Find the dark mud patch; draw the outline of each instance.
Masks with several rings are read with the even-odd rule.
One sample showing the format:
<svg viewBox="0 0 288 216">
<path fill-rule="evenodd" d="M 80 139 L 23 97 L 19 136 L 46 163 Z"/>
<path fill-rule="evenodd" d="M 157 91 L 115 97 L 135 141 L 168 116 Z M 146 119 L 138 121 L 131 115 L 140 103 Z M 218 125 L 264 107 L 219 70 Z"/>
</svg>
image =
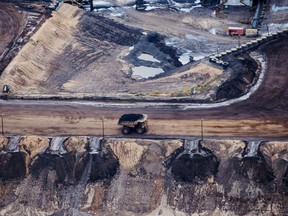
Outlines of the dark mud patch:
<svg viewBox="0 0 288 216">
<path fill-rule="evenodd" d="M 200 148 L 208 154 L 203 155 L 186 153 L 183 147 L 175 151 L 167 161 L 167 166 L 170 171 L 172 175 L 176 181 L 192 183 L 192 182 L 197 183 L 198 180 L 204 181 L 208 178 L 217 174 L 219 163 L 218 158 L 214 155 L 212 151 L 206 148 L 202 147 Z"/>
<path fill-rule="evenodd" d="M 239 169 L 239 173 L 250 180 L 254 181 L 258 183 L 267 183 L 273 181 L 275 177 L 273 170 L 267 163 L 261 153 L 258 153 L 259 156 L 253 157 L 245 157 L 241 160 Z"/>
<path fill-rule="evenodd" d="M 92 166 L 91 170 L 90 181 L 93 182 L 100 180 L 111 180 L 117 172 L 119 168 L 119 162 L 115 155 L 113 153 L 111 149 L 107 148 L 106 149 L 102 151 L 98 154 L 91 154 L 90 157 L 92 157 Z"/>
<path fill-rule="evenodd" d="M 6 153 L 2 152 L 0 154 L 0 179 L 5 180 L 10 180 L 17 179 L 21 178 L 21 179 L 25 177 L 26 171 L 25 160 L 25 156 L 20 152 L 10 152 Z"/>
<path fill-rule="evenodd" d="M 220 3 L 220 0 L 200 0 L 201 5 L 204 6 L 214 6 Z M 180 0 L 176 0 L 178 1 Z"/>
<path fill-rule="evenodd" d="M 54 180 L 53 178 L 53 183 L 58 184 L 63 184 L 65 185 L 74 184 L 74 183 L 76 179 L 75 173 L 77 173 L 78 172 L 74 169 L 75 165 L 75 158 L 73 155 L 67 154 L 59 156 L 60 155 L 54 155 L 46 153 L 45 154 L 38 156 L 32 164 L 30 168 L 30 172 L 33 177 L 37 179 L 38 179 L 42 172 L 50 171 L 55 173 Z"/>
<path fill-rule="evenodd" d="M 80 157 L 76 159 L 76 156 L 72 154 L 58 155 L 46 154 L 46 153 L 35 160 L 30 169 L 32 176 L 37 179 L 41 174 L 42 172 L 51 171 L 55 173 L 54 179 L 53 181 L 56 185 L 60 184 L 65 185 L 72 185 L 77 184 L 83 180 L 83 175 L 86 175 L 87 180 L 93 182 L 100 180 L 109 180 L 113 178 L 117 171 L 119 167 L 119 163 L 117 159 L 111 151 L 105 149 L 105 152 L 101 152 L 98 154 L 90 154 L 87 152 Z M 91 165 L 88 164 L 91 163 Z"/>
<path fill-rule="evenodd" d="M 254 181 L 258 183 L 267 183 L 272 181 L 275 177 L 271 164 L 269 165 L 266 160 L 264 156 L 260 150 L 261 142 L 255 142 L 251 141 L 253 142 L 245 142 L 246 145 L 242 154 L 242 158 L 240 163 L 239 170 L 240 175 L 241 175 L 250 180 Z"/>
<path fill-rule="evenodd" d="M 283 176 L 283 181 L 282 179 L 283 183 L 283 191 L 285 195 L 288 195 L 288 164 L 286 164 L 286 170 Z"/>
</svg>

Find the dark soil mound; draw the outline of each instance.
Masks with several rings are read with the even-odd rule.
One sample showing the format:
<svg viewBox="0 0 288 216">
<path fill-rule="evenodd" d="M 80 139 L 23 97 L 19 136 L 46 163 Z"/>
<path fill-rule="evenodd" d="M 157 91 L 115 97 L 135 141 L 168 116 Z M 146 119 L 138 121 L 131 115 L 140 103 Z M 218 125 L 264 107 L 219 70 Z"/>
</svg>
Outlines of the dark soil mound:
<svg viewBox="0 0 288 216">
<path fill-rule="evenodd" d="M 84 34 L 84 35 L 99 39 L 99 40 L 104 41 L 112 42 L 121 45 L 127 46 L 131 46 L 139 41 L 139 40 L 142 35 L 141 31 L 139 29 L 135 29 L 116 22 L 108 18 L 99 15 L 94 13 L 90 13 L 89 12 L 85 13 L 80 21 L 79 26 L 80 24 L 80 29 Z"/>
<path fill-rule="evenodd" d="M 102 180 L 109 180 L 113 178 L 113 177 L 116 173 L 119 167 L 119 163 L 117 158 L 116 157 L 110 149 L 105 149 L 105 151 L 101 151 L 100 154 L 93 154 L 89 156 L 92 156 L 92 166 L 91 170 L 90 181 L 95 182 L 93 181 Z"/>
<path fill-rule="evenodd" d="M 87 178 L 87 181 L 93 181 L 111 179 L 116 173 L 119 167 L 119 163 L 117 159 L 114 155 L 111 150 L 106 149 L 98 154 L 93 154 L 85 153 L 76 160 L 76 155 L 74 154 L 54 155 L 46 153 L 39 157 L 32 165 L 30 169 L 31 173 L 34 177 L 38 178 L 42 172 L 46 172 L 48 170 L 56 172 L 55 183 L 58 184 L 62 184 L 66 185 L 78 183 L 84 179 L 82 178 Z"/>
</svg>

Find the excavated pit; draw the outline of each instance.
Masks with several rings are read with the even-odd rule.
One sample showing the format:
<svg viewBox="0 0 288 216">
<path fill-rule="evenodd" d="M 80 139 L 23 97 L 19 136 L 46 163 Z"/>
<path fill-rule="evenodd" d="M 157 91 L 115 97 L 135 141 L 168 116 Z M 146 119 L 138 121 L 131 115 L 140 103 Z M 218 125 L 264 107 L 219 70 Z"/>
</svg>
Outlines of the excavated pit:
<svg viewBox="0 0 288 216">
<path fill-rule="evenodd" d="M 259 150 L 261 143 L 260 141 L 256 142 L 254 141 L 250 141 L 252 142 L 246 142 L 246 145 L 243 153 L 243 157 L 240 164 L 240 173 L 245 177 L 256 182 L 263 183 L 271 182 L 275 178 L 272 167 L 269 166 L 265 159 L 263 155 Z"/>
<path fill-rule="evenodd" d="M 2 179 L 4 181 L 24 178 L 26 173 L 25 158 L 22 152 L 1 152 L 0 155 L 0 179 Z"/>
<path fill-rule="evenodd" d="M 218 88 L 216 95 L 216 100 L 226 100 L 236 98 L 241 96 L 245 94 L 250 88 L 256 77 L 256 72 L 258 67 L 257 62 L 250 57 L 246 54 L 243 54 L 243 57 L 239 57 L 235 58 L 236 57 L 231 56 L 225 59 L 229 62 L 229 66 L 232 73 L 231 77 Z"/>
<path fill-rule="evenodd" d="M 0 179 L 3 179 L 4 181 L 8 180 L 21 179 L 25 177 L 26 171 L 25 159 L 25 155 L 21 152 L 19 150 L 18 144 L 22 137 L 21 136 L 17 136 L 15 137 L 9 137 L 6 141 L 5 138 L 2 142 L 3 144 L 0 154 Z"/>
<path fill-rule="evenodd" d="M 74 150 L 68 152 L 62 153 L 60 148 L 59 153 L 55 153 L 55 150 L 51 151 L 51 146 L 45 153 L 41 155 L 35 160 L 30 169 L 32 174 L 35 178 L 39 178 L 42 172 L 46 170 L 55 172 L 55 184 L 59 184 L 70 185 L 78 184 L 83 180 L 83 176 L 86 172 L 87 183 L 90 182 L 94 182 L 100 180 L 108 180 L 112 178 L 116 173 L 119 167 L 119 163 L 117 159 L 113 153 L 110 148 L 101 149 L 97 149 L 97 152 L 86 144 L 85 145 L 87 146 L 83 147 L 89 151 L 80 151 L 78 152 Z M 62 138 L 62 144 L 64 141 Z M 100 143 L 103 140 L 99 140 Z"/>
<path fill-rule="evenodd" d="M 2 85 L 9 84 L 11 94 L 7 97 L 35 98 L 67 99 L 102 100 L 158 100 L 177 100 L 181 97 L 190 98 L 197 100 L 211 100 L 210 96 L 215 94 L 215 89 L 222 81 L 218 79 L 223 70 L 212 66 L 207 62 L 181 67 L 182 63 L 178 59 L 187 50 L 182 47 L 190 40 L 192 33 L 190 29 L 190 18 L 186 21 L 186 15 L 181 15 L 181 25 L 173 26 L 178 17 L 176 12 L 162 11 L 173 19 L 164 19 L 165 25 L 161 26 L 162 15 L 157 14 L 159 27 L 155 28 L 146 28 L 150 25 L 139 25 L 140 20 L 148 18 L 147 22 L 154 17 L 153 13 L 140 13 L 130 8 L 118 9 L 128 17 L 112 17 L 110 12 L 86 12 L 68 4 L 62 4 L 57 11 L 52 13 L 52 17 L 45 22 L 3 72 L 0 80 Z M 151 75 L 143 77 L 137 73 L 133 76 L 133 68 L 146 67 L 143 72 L 156 69 Z M 148 54 L 154 57 L 158 62 L 138 58 L 142 54 Z M 200 47 L 204 44 L 193 36 L 191 40 Z M 185 34 L 180 32 L 185 29 Z M 211 37 L 208 41 L 212 43 Z M 182 38 L 179 42 L 177 38 Z M 182 45 L 178 44 L 181 40 Z"/>
<path fill-rule="evenodd" d="M 190 141 L 192 140 L 185 140 L 185 146 L 175 151 L 167 163 L 167 167 L 171 172 L 173 176 L 177 181 L 186 182 L 194 182 L 194 183 L 198 181 L 198 179 L 202 181 L 216 174 L 218 170 L 219 162 L 218 158 L 212 153 L 212 151 L 206 148 L 201 145 L 200 141 L 196 140 Z"/>
</svg>

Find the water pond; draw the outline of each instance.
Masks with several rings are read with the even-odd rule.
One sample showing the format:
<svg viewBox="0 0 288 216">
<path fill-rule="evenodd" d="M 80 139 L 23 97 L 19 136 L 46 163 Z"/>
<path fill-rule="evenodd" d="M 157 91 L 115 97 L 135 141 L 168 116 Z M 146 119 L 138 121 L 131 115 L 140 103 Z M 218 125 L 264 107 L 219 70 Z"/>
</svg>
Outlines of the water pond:
<svg viewBox="0 0 288 216">
<path fill-rule="evenodd" d="M 140 67 L 136 67 L 132 68 L 132 73 L 133 71 L 132 75 L 140 76 L 144 78 L 151 78 L 159 74 L 164 73 L 164 70 L 161 68 L 157 68 L 142 66 L 138 66 Z"/>
</svg>

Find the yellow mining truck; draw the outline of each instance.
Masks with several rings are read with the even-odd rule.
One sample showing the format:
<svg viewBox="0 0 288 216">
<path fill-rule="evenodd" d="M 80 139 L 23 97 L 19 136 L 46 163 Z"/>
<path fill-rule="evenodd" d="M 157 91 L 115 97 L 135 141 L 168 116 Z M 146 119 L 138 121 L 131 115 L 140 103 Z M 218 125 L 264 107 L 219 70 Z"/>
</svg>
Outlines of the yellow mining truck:
<svg viewBox="0 0 288 216">
<path fill-rule="evenodd" d="M 118 122 L 118 125 L 122 125 L 123 126 L 122 131 L 123 134 L 128 134 L 134 131 L 139 134 L 142 134 L 148 131 L 148 115 L 144 114 L 125 114 L 121 116 Z"/>
</svg>

